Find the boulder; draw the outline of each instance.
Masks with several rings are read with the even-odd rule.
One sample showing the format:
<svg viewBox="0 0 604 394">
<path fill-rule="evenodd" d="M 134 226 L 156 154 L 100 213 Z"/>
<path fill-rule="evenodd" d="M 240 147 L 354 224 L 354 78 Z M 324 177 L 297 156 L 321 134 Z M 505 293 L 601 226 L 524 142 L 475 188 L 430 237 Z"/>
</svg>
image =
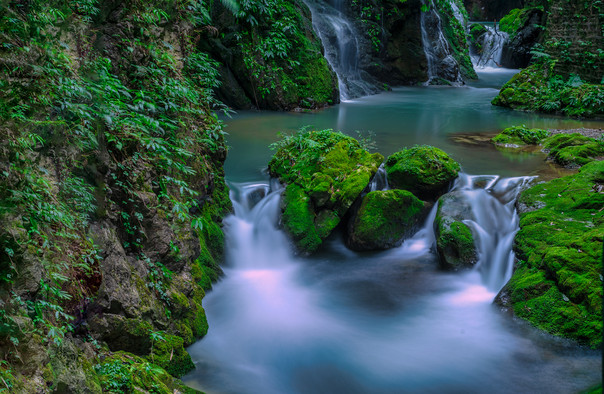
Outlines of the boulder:
<svg viewBox="0 0 604 394">
<path fill-rule="evenodd" d="M 429 146 L 415 146 L 411 148 L 404 149 L 388 157 L 385 166 L 387 173 L 389 185 L 393 188 L 408 190 L 421 199 L 430 201 L 434 201 L 448 189 L 450 184 L 458 175 L 460 169 L 460 165 L 443 151 L 437 148 Z"/>
<path fill-rule="evenodd" d="M 422 223 L 429 211 L 431 204 L 421 201 L 410 192 L 405 190 L 387 190 L 385 191 L 373 191 L 364 196 L 357 212 L 349 222 L 349 231 L 347 243 L 353 250 L 371 250 L 392 248 L 401 244 L 404 237 L 413 233 Z"/>
<path fill-rule="evenodd" d="M 285 230 L 291 237 L 299 250 L 304 253 L 310 253 L 316 250 L 338 224 L 353 203 L 367 186 L 377 171 L 384 158 L 379 153 L 371 154 L 366 150 L 353 138 L 331 130 L 313 131 L 304 130 L 292 136 L 286 137 L 278 144 L 279 148 L 269 164 L 269 173 L 286 184 L 281 204 L 282 213 L 281 222 Z"/>
<path fill-rule="evenodd" d="M 442 196 L 438 201 L 438 208 L 434 223 L 437 251 L 441 268 L 451 270 L 457 270 L 474 266 L 478 260 L 478 254 L 473 235 L 468 225 L 463 222 L 465 220 L 475 220 L 470 202 L 466 200 L 461 192 L 457 191 L 453 191 Z"/>
</svg>

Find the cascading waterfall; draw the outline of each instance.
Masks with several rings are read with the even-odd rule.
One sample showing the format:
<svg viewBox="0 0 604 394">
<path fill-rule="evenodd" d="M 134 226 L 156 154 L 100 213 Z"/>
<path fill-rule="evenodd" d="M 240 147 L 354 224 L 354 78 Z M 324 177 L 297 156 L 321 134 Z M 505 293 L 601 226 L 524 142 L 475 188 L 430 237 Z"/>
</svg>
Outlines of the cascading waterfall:
<svg viewBox="0 0 604 394">
<path fill-rule="evenodd" d="M 478 38 L 481 48 L 479 52 L 472 54 L 471 59 L 475 68 L 494 68 L 501 67 L 501 60 L 503 48 L 506 43 L 509 39 L 509 35 L 505 32 L 499 31 L 496 25 L 490 26 L 485 24 L 486 32 L 484 33 Z"/>
<path fill-rule="evenodd" d="M 336 0 L 329 4 L 320 0 L 303 0 L 312 12 L 313 28 L 317 33 L 325 49 L 325 57 L 328 62 L 338 77 L 340 96 L 341 100 L 347 100 L 367 95 L 375 94 L 379 91 L 374 83 L 368 80 L 369 78 L 359 65 L 359 59 L 361 55 L 359 36 L 353 24 L 346 16 L 343 10 L 343 1 Z"/>
<path fill-rule="evenodd" d="M 400 393 L 479 392 L 488 386 L 493 393 L 517 392 L 516 375 L 523 358 L 535 352 L 534 345 L 508 331 L 503 317 L 492 308 L 491 302 L 502 278 L 493 289 L 484 286 L 494 265 L 487 262 L 492 256 L 481 252 L 480 267 L 484 280 L 476 271 L 454 275 L 438 272 L 431 246 L 434 242 L 433 224 L 436 208 L 431 213 L 423 228 L 397 248 L 377 254 L 359 255 L 345 248 L 342 242 L 334 239 L 336 247 L 312 259 L 295 257 L 287 237 L 278 227 L 281 186 L 277 182 L 229 184 L 235 214 L 225 219 L 227 261 L 224 277 L 203 300 L 211 328 L 205 338 L 187 349 L 198 367 L 182 379 L 187 385 L 204 391 L 231 394 L 258 393 Z M 507 234 L 515 232 L 512 203 L 527 178 L 470 177 L 462 175 L 456 185 L 477 207 L 475 224 L 494 236 L 489 247 L 481 237 L 481 250 L 490 248 L 509 257 Z M 531 391 L 544 389 L 543 380 L 522 381 L 522 388 Z M 508 215 L 498 221 L 493 220 L 500 214 Z"/>
<path fill-rule="evenodd" d="M 512 247 L 513 240 L 518 228 L 518 217 L 514 205 L 519 193 L 534 177 L 501 178 L 497 176 L 472 176 L 462 173 L 454 185 L 454 190 L 460 190 L 472 208 L 473 219 L 467 219 L 463 221 L 471 228 L 476 240 L 479 258 L 476 268 L 481 274 L 483 284 L 491 291 L 498 292 L 511 277 L 514 258 Z"/>
<path fill-rule="evenodd" d="M 387 177 L 387 173 L 385 169 L 384 164 L 381 164 L 373 178 L 370 183 L 369 187 L 369 191 L 375 191 L 388 190 L 389 188 Z"/>
<path fill-rule="evenodd" d="M 445 80 L 457 85 L 463 84 L 463 80 L 461 76 L 459 65 L 451 53 L 450 45 L 444 36 L 442 29 L 442 22 L 440 16 L 436 10 L 432 0 L 422 0 L 422 4 L 430 8 L 425 12 L 421 11 L 421 29 L 422 43 L 428 66 L 428 79 L 424 84 L 429 85 L 436 82 L 440 79 Z"/>
</svg>

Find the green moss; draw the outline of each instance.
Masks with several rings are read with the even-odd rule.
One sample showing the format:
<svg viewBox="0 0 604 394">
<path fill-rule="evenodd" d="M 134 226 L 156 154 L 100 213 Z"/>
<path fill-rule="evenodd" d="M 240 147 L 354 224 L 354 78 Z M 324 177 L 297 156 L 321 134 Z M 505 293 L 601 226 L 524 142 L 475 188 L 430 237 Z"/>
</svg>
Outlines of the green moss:
<svg viewBox="0 0 604 394">
<path fill-rule="evenodd" d="M 162 368 L 155 364 L 149 362 L 144 359 L 125 352 L 118 352 L 107 355 L 102 362 L 94 366 L 94 369 L 101 378 L 102 391 L 123 394 L 137 392 L 169 393 L 178 391 L 185 393 L 199 393 L 199 392 L 186 387 L 179 381 L 175 379 Z"/>
<path fill-rule="evenodd" d="M 312 131 L 302 130 L 295 135 L 286 137 L 274 146 L 279 148 L 269 163 L 269 170 L 272 176 L 279 177 L 281 181 L 288 184 L 284 192 L 282 202 L 282 224 L 293 239 L 300 250 L 307 252 L 315 251 L 336 226 L 376 172 L 383 159 L 379 153 L 371 154 L 361 147 L 360 143 L 353 138 L 331 130 Z"/>
<path fill-rule="evenodd" d="M 408 190 L 420 198 L 430 200 L 434 200 L 447 189 L 449 185 L 457 176 L 461 166 L 444 152 L 437 148 L 429 146 L 415 146 L 398 152 L 388 157 L 385 167 L 387 172 L 390 187 Z"/>
<path fill-rule="evenodd" d="M 539 327 L 553 334 L 573 338 L 594 347 L 600 346 L 602 339 L 602 241 L 604 237 L 604 212 L 600 211 L 604 203 L 604 193 L 599 189 L 604 181 L 604 162 L 593 162 L 584 166 L 578 174 L 535 185 L 521 194 L 519 204 L 525 212 L 520 216 L 520 230 L 516 235 L 514 247 L 520 262 L 506 288 L 510 294 L 513 307 L 517 314 Z"/>
<path fill-rule="evenodd" d="M 163 338 L 154 341 L 153 351 L 148 358 L 151 362 L 159 366 L 174 377 L 178 377 L 182 376 L 194 368 L 194 365 L 189 354 L 186 351 L 183 346 L 183 339 L 178 336 L 166 334 L 161 337 Z"/>
<path fill-rule="evenodd" d="M 520 110 L 559 114 L 576 117 L 598 117 L 604 115 L 604 85 L 585 83 L 579 78 L 573 75 L 566 77 L 558 75 L 553 71 L 558 61 L 550 58 L 542 58 L 537 62 L 522 70 L 503 85 L 498 96 L 492 100 L 492 104 Z"/>
<path fill-rule="evenodd" d="M 477 254 L 474 239 L 471 231 L 468 226 L 461 222 L 452 220 L 449 218 L 443 218 L 437 214 L 435 225 L 438 235 L 436 240 L 437 248 L 441 257 L 440 264 L 442 268 L 456 270 L 462 268 L 468 268 L 473 266 L 477 260 Z"/>
<path fill-rule="evenodd" d="M 567 166 L 582 166 L 592 161 L 596 158 L 604 156 L 604 144 L 592 138 L 586 137 L 577 133 L 571 134 L 557 134 L 545 139 L 543 143 L 544 148 L 550 151 L 549 156 L 559 164 Z"/>
<path fill-rule="evenodd" d="M 551 133 L 542 129 L 529 129 L 523 126 L 512 126 L 504 130 L 492 139 L 492 142 L 498 144 L 511 145 L 515 145 L 538 144 Z"/>
<path fill-rule="evenodd" d="M 407 235 L 414 230 L 423 216 L 425 204 L 410 192 L 405 190 L 390 190 L 386 191 L 374 191 L 367 194 L 363 199 L 360 207 L 353 221 L 350 235 L 353 248 L 365 250 L 372 249 L 383 249 L 395 246 L 402 240 L 403 236 Z"/>
<path fill-rule="evenodd" d="M 531 8 L 513 9 L 506 15 L 502 17 L 499 23 L 499 29 L 504 32 L 508 33 L 510 35 L 510 39 L 513 39 L 516 34 L 527 22 L 531 14 L 535 7 Z M 540 9 L 542 10 L 542 6 Z"/>
</svg>

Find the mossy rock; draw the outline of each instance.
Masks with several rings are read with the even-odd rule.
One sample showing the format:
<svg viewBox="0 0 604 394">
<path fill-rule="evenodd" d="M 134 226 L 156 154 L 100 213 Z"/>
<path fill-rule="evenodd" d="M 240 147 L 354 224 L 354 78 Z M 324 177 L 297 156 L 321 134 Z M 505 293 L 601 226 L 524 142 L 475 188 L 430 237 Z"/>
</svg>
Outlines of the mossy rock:
<svg viewBox="0 0 604 394">
<path fill-rule="evenodd" d="M 147 357 L 151 362 L 161 367 L 174 377 L 180 377 L 195 368 L 195 367 L 190 356 L 183 346 L 184 343 L 182 337 L 166 334 L 154 341 L 153 349 L 149 357 Z"/>
<path fill-rule="evenodd" d="M 458 270 L 473 267 L 478 260 L 478 254 L 473 235 L 471 229 L 462 220 L 475 220 L 470 203 L 457 191 L 445 194 L 438 200 L 438 207 L 434 223 L 437 251 L 441 268 L 448 270 Z"/>
<path fill-rule="evenodd" d="M 536 326 L 552 334 L 572 338 L 594 347 L 600 347 L 602 342 L 602 247 L 604 235 L 604 162 L 591 162 L 581 168 L 580 173 L 536 185 L 521 193 L 518 203 L 520 218 L 520 229 L 515 238 L 514 249 L 519 262 L 511 279 L 498 298 L 500 303 L 509 304 L 517 315 L 529 321 Z"/>
<path fill-rule="evenodd" d="M 408 190 L 423 200 L 434 201 L 447 190 L 452 181 L 457 177 L 460 170 L 460 165 L 448 155 L 440 149 L 430 146 L 415 146 L 411 148 L 404 149 L 388 157 L 385 166 L 387 173 L 389 185 L 393 188 Z"/>
<path fill-rule="evenodd" d="M 550 133 L 546 130 L 534 128 L 535 129 L 530 129 L 523 126 L 513 126 L 505 129 L 491 140 L 494 143 L 498 145 L 511 146 L 518 146 L 539 144 L 544 138 L 548 137 Z"/>
<path fill-rule="evenodd" d="M 300 251 L 310 253 L 317 249 L 339 223 L 353 203 L 367 186 L 383 161 L 383 156 L 377 153 L 373 154 L 362 148 L 359 142 L 353 138 L 331 130 L 311 131 L 303 130 L 294 135 L 285 137 L 277 145 L 278 149 L 269 164 L 269 171 L 271 175 L 279 178 L 286 185 L 281 202 L 282 213 L 281 222 L 285 230 L 291 237 Z"/>
<path fill-rule="evenodd" d="M 587 164 L 595 159 L 604 157 L 604 143 L 589 137 L 584 136 L 578 133 L 570 134 L 557 134 L 547 138 L 543 142 L 543 148 L 549 151 L 549 157 L 557 163 L 569 167 L 581 166 Z"/>
<path fill-rule="evenodd" d="M 125 352 L 117 352 L 105 356 L 101 363 L 94 366 L 94 369 L 100 377 L 101 384 L 104 392 L 121 393 L 146 392 L 163 393 L 169 393 L 178 392 L 187 394 L 202 393 L 198 391 L 185 386 L 182 382 L 172 376 L 161 367 L 142 358 Z"/>
<path fill-rule="evenodd" d="M 418 228 L 428 211 L 430 205 L 420 200 L 407 190 L 389 190 L 385 191 L 373 191 L 364 196 L 359 209 L 349 223 L 349 233 L 347 243 L 354 250 L 372 250 L 392 248 L 401 244 L 404 236 L 409 235 Z"/>
<path fill-rule="evenodd" d="M 91 363 L 81 351 L 70 340 L 66 340 L 61 345 L 53 346 L 49 349 L 50 362 L 47 367 L 47 375 L 45 380 L 52 383 L 53 392 L 60 393 L 100 393 L 102 392 L 99 378 Z"/>
</svg>

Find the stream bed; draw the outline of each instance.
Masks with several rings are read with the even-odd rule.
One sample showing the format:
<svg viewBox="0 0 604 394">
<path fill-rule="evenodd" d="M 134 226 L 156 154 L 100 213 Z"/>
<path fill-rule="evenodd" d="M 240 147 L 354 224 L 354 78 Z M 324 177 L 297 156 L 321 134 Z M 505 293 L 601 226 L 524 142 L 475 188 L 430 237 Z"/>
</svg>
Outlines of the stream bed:
<svg viewBox="0 0 604 394">
<path fill-rule="evenodd" d="M 486 253 L 479 269 L 456 275 L 439 271 L 433 249 L 432 214 L 420 231 L 397 248 L 388 251 L 358 253 L 345 248 L 341 233 L 334 233 L 319 252 L 310 257 L 296 256 L 287 237 L 278 227 L 280 185 L 270 181 L 263 171 L 272 155 L 269 145 L 278 139 L 277 132 L 291 133 L 305 125 L 339 130 L 356 137 L 356 131 L 371 138 L 378 151 L 386 156 L 412 144 L 431 144 L 444 150 L 461 164 L 465 174 L 492 175 L 490 185 L 515 193 L 526 176 L 556 176 L 561 171 L 545 161 L 545 154 L 511 154 L 499 151 L 488 144 L 456 142 L 455 135 L 493 134 L 513 125 L 547 128 L 604 127 L 604 122 L 587 122 L 515 112 L 489 105 L 498 88 L 513 74 L 514 70 L 492 70 L 480 73 L 480 80 L 464 87 L 406 87 L 350 101 L 313 113 L 242 112 L 227 121 L 228 142 L 231 147 L 225 168 L 236 213 L 225 219 L 226 251 L 225 275 L 203 301 L 210 327 L 207 337 L 188 348 L 197 368 L 182 379 L 189 386 L 212 393 L 575 393 L 601 382 L 601 353 L 548 335 L 500 311 L 491 303 L 510 270 L 498 268 L 493 286 L 484 275 L 494 258 L 510 262 L 511 245 L 498 245 L 495 258 Z M 501 223 L 504 228 L 516 219 L 511 201 L 488 202 L 498 209 L 483 208 L 485 190 L 457 183 L 487 216 L 485 223 Z"/>
</svg>

